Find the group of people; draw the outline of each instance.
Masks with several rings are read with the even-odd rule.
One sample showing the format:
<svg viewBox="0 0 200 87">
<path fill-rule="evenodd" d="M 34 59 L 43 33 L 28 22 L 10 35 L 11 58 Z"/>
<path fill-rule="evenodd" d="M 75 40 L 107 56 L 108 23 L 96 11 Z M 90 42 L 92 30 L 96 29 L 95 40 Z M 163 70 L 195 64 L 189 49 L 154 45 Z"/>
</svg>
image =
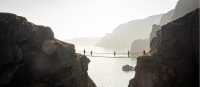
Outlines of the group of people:
<svg viewBox="0 0 200 87">
<path fill-rule="evenodd" d="M 93 55 L 93 51 L 91 49 L 90 54 L 92 57 Z M 130 56 L 130 52 L 129 50 L 127 54 L 128 56 L 129 58 Z M 84 51 L 84 56 L 86 54 L 86 50 L 84 49 L 83 53 Z M 113 55 L 116 56 L 116 51 L 115 52 L 114 50 Z"/>
<path fill-rule="evenodd" d="M 91 49 L 90 54 L 92 57 L 93 55 L 93 51 Z M 130 57 L 130 51 L 127 52 L 128 57 Z M 116 51 L 113 52 L 114 58 L 116 55 Z M 144 49 L 143 54 L 144 55 L 146 55 L 146 51 Z M 83 53 L 84 51 L 84 56 L 86 54 L 86 50 L 84 49 Z"/>
<path fill-rule="evenodd" d="M 93 55 L 93 51 L 90 51 L 90 55 L 92 56 Z M 84 52 L 83 50 L 84 54 L 84 56 L 86 52 L 84 48 Z"/>
</svg>

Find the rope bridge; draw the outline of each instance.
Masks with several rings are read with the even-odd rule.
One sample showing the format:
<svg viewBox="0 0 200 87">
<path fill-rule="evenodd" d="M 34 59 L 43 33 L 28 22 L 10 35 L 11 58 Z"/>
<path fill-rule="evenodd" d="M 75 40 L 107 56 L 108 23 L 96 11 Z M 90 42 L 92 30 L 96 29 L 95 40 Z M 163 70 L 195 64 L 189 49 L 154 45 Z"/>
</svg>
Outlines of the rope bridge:
<svg viewBox="0 0 200 87">
<path fill-rule="evenodd" d="M 141 52 L 134 52 L 134 53 L 129 51 L 125 52 L 115 52 L 117 51 L 109 52 L 93 52 L 95 51 L 86 52 L 84 49 L 83 54 L 89 57 L 98 57 L 111 58 L 135 58 L 135 57 L 131 55 L 141 54 L 144 53 L 142 54 L 146 54 L 146 52 L 145 51 Z"/>
</svg>

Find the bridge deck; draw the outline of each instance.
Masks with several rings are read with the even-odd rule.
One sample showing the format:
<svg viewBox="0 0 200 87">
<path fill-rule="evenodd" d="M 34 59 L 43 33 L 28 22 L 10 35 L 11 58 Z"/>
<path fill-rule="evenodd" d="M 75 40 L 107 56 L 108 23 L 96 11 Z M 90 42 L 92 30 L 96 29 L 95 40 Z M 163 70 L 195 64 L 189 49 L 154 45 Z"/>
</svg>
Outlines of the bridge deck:
<svg viewBox="0 0 200 87">
<path fill-rule="evenodd" d="M 134 58 L 134 57 L 122 56 L 95 56 L 87 55 L 85 56 L 92 57 L 98 57 L 111 58 Z"/>
</svg>

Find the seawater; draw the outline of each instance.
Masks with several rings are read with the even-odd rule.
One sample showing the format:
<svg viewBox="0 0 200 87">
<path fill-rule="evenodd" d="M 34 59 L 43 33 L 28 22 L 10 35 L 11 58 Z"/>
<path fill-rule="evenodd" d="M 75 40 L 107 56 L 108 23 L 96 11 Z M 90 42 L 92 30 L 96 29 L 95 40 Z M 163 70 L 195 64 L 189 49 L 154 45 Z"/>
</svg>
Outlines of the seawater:
<svg viewBox="0 0 200 87">
<path fill-rule="evenodd" d="M 88 56 L 91 62 L 89 64 L 88 73 L 91 78 L 95 83 L 97 86 L 98 87 L 128 87 L 129 81 L 129 80 L 133 78 L 135 73 L 134 71 L 130 72 L 126 72 L 122 71 L 122 67 L 127 64 L 133 66 L 137 65 L 136 64 L 136 59 L 134 58 L 109 58 L 113 56 L 112 54 L 95 54 L 95 52 L 102 53 L 106 53 L 113 52 L 110 50 L 106 50 L 102 48 L 96 47 L 76 47 L 77 50 L 78 48 L 77 52 L 82 53 L 83 53 L 84 48 L 86 51 L 86 55 L 89 55 L 91 50 L 93 51 L 93 55 L 104 56 L 108 56 L 108 58 L 106 57 L 94 57 Z M 124 56 L 126 56 L 125 54 Z"/>
</svg>

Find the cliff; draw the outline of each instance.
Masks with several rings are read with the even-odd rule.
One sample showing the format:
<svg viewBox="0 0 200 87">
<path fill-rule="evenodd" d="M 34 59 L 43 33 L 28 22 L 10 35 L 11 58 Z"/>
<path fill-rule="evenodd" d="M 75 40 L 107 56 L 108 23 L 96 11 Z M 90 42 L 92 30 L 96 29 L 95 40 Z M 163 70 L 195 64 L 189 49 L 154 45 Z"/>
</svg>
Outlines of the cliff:
<svg viewBox="0 0 200 87">
<path fill-rule="evenodd" d="M 130 50 L 132 55 L 137 56 L 143 55 L 142 54 L 143 50 L 146 50 L 150 48 L 150 46 L 153 47 L 154 45 L 155 44 L 150 44 L 150 43 L 153 39 L 155 40 L 156 38 L 154 37 L 157 37 L 157 31 L 161 30 L 160 29 L 160 26 L 164 25 L 171 21 L 172 21 L 172 17 L 174 12 L 174 10 L 170 10 L 170 11 L 166 13 L 161 16 L 160 23 L 156 24 L 154 24 L 153 23 L 152 28 L 149 38 L 144 40 L 138 39 L 133 41 L 131 45 L 131 49 Z M 139 54 L 134 54 L 137 53 Z"/>
<path fill-rule="evenodd" d="M 87 71 L 90 60 L 85 56 L 75 53 L 75 49 L 73 44 L 66 43 L 56 39 L 54 36 L 53 31 L 48 27 L 37 25 L 27 21 L 26 18 L 18 16 L 14 14 L 6 13 L 0 13 L 0 49 L 0 87 L 96 87 L 95 85 L 88 75 Z"/>
<path fill-rule="evenodd" d="M 137 39 L 139 38 L 150 37 L 148 36 L 150 31 L 151 31 L 151 28 L 153 24 L 159 24 L 160 22 L 161 15 L 155 15 L 153 16 L 152 16 L 142 19 L 130 21 L 130 22 L 119 25 L 112 33 L 108 34 L 101 39 L 97 44 L 97 46 L 98 46 L 110 49 L 126 49 L 126 50 L 130 48 L 132 42 Z"/>
<path fill-rule="evenodd" d="M 164 14 L 163 15 L 161 18 L 160 24 L 159 25 L 163 26 L 164 25 L 172 21 L 173 21 L 172 16 L 174 15 L 174 11 L 176 10 L 172 9 L 174 10 L 171 10 L 168 12 Z"/>
<path fill-rule="evenodd" d="M 134 79 L 130 80 L 129 87 L 197 87 L 198 85 L 198 66 L 199 41 L 199 9 L 197 9 L 187 14 L 180 18 L 161 27 L 161 29 L 158 34 L 158 36 L 150 43 L 154 44 L 153 50 L 154 52 L 149 56 L 142 56 L 137 59 L 136 72 Z"/>
<path fill-rule="evenodd" d="M 149 40 L 151 41 L 153 38 L 157 37 L 157 33 L 160 29 L 161 28 L 160 25 L 158 25 L 154 24 L 152 27 L 152 31 L 151 31 Z"/>
<path fill-rule="evenodd" d="M 154 40 L 156 39 L 155 37 L 157 37 L 157 31 L 161 30 L 160 29 L 160 26 L 167 24 L 167 23 L 172 21 L 172 17 L 174 13 L 174 10 L 170 10 L 170 11 L 166 13 L 161 16 L 160 23 L 156 24 L 154 24 L 153 23 L 152 28 L 149 38 L 144 40 L 134 40 L 131 45 L 131 49 L 130 50 L 132 55 L 137 56 L 143 55 L 142 54 L 143 50 L 146 50 L 150 48 L 150 46 L 153 47 L 154 45 L 155 44 L 150 44 L 150 41 L 152 41 L 154 37 Z M 134 54 L 137 53 L 139 54 Z"/>
<path fill-rule="evenodd" d="M 172 17 L 172 19 L 176 19 L 183 16 L 188 13 L 196 9 L 197 8 L 199 8 L 199 0 L 179 0 L 176 6 L 176 8 L 174 13 Z"/>
</svg>

